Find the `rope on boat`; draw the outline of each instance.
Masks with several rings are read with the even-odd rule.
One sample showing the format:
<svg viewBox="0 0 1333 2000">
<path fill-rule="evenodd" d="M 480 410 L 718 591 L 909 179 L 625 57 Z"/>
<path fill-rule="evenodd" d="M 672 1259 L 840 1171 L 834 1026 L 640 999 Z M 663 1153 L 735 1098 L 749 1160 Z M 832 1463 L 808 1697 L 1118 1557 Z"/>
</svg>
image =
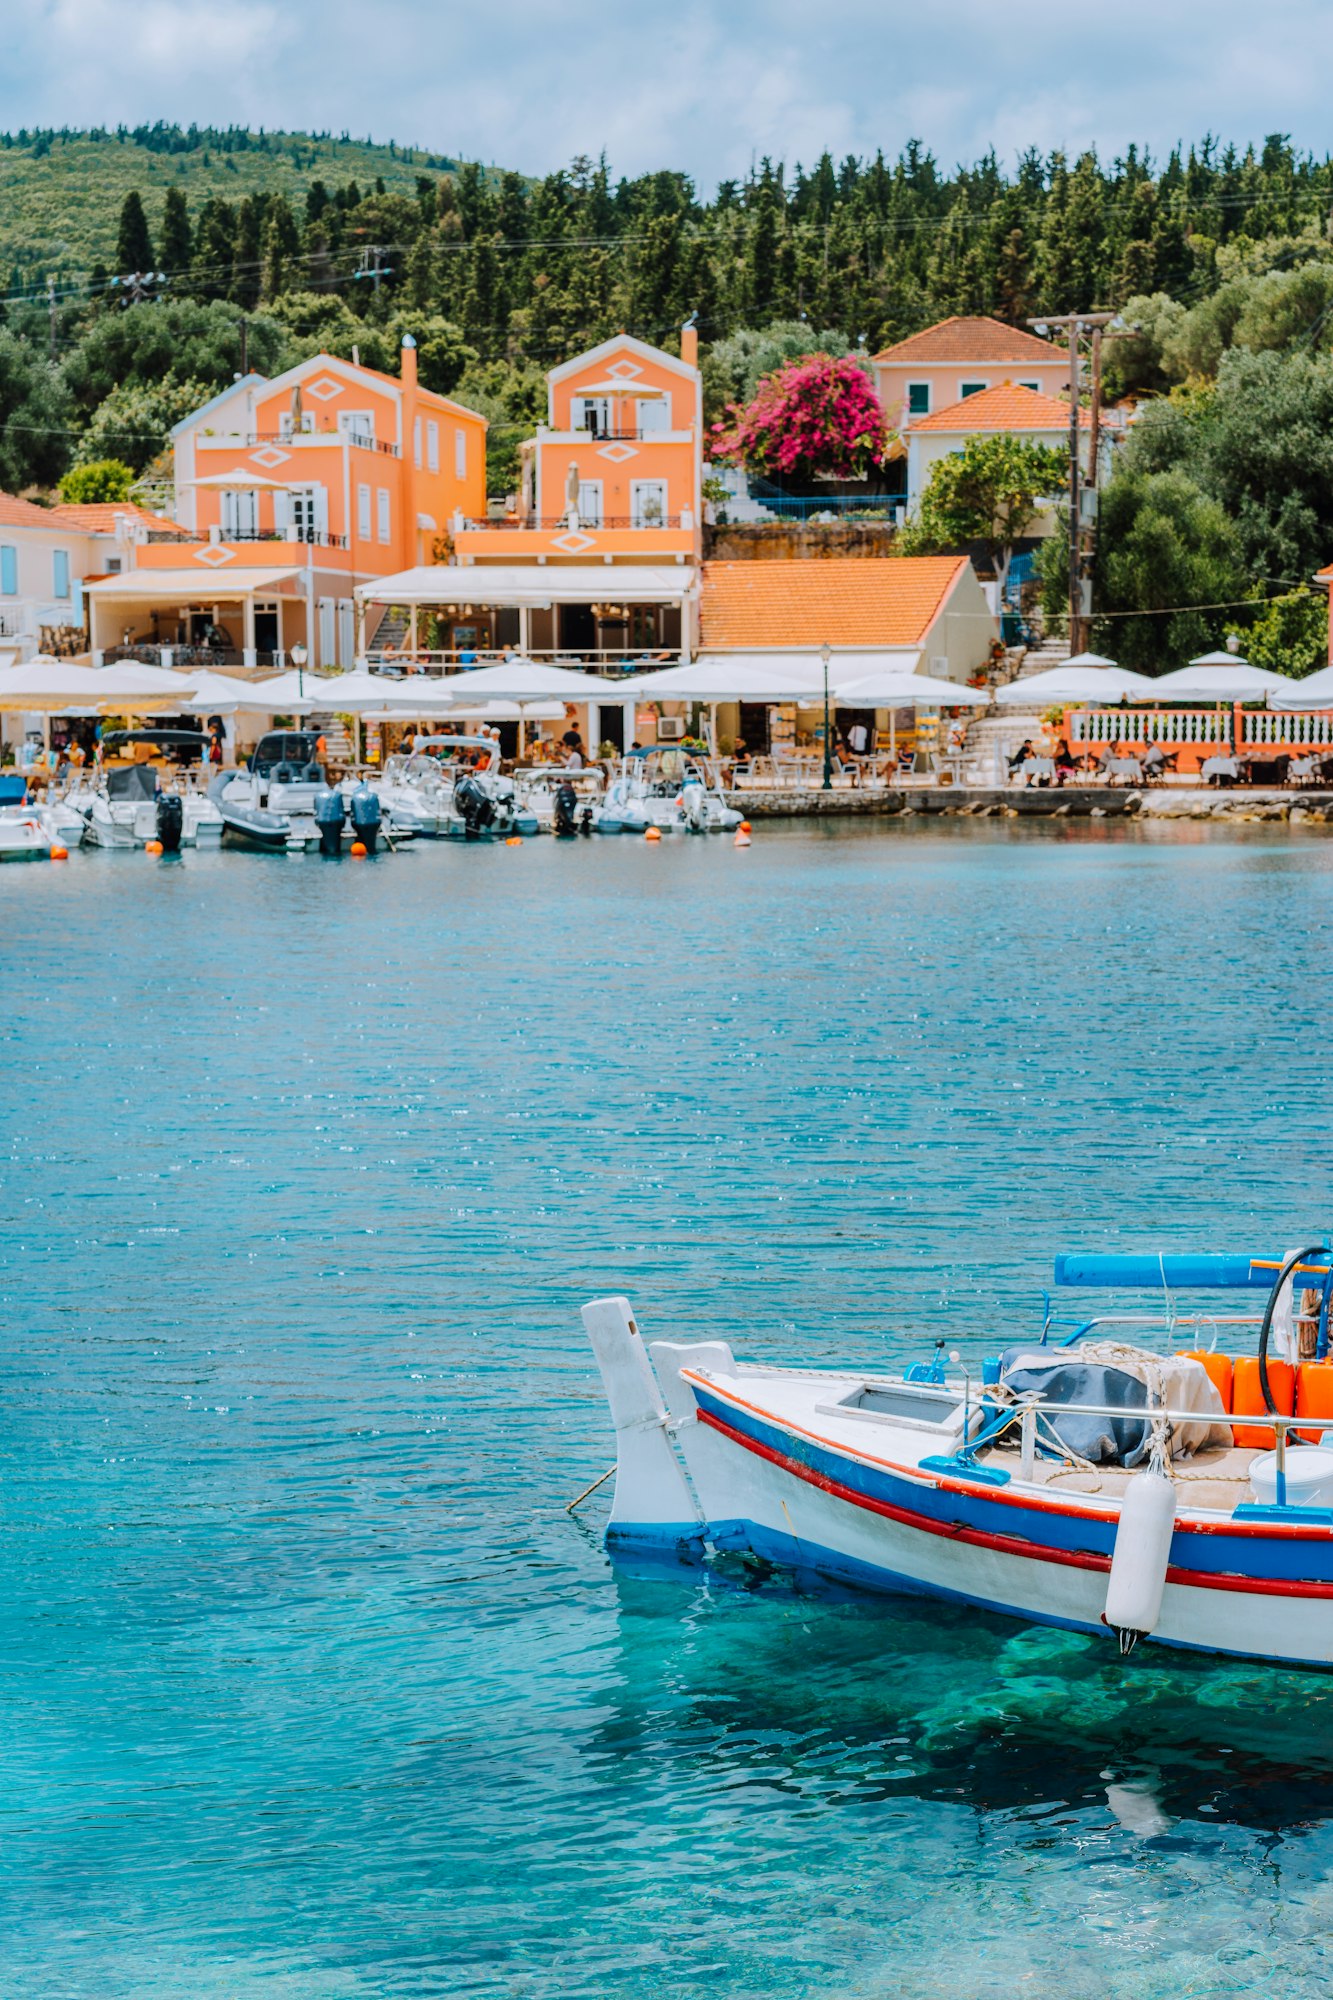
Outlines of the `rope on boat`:
<svg viewBox="0 0 1333 2000">
<path fill-rule="evenodd" d="M 566 1507 L 566 1513 L 571 1514 L 589 1497 L 609 1479 L 613 1476 L 617 1468 L 614 1464 L 586 1488 L 572 1501 Z"/>
</svg>

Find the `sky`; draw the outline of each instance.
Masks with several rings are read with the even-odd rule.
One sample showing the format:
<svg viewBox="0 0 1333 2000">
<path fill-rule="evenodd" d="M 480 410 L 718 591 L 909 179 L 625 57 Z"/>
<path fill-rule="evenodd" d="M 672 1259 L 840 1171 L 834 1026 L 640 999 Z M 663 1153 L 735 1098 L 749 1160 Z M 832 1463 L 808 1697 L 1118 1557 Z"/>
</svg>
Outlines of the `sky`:
<svg viewBox="0 0 1333 2000">
<path fill-rule="evenodd" d="M 1161 154 L 1210 130 L 1240 144 L 1278 130 L 1322 155 L 1331 137 L 1325 101 L 1333 51 L 1333 7 L 1325 0 L 1118 0 L 1115 8 L 1074 8 L 1056 0 L 838 0 L 836 7 L 807 0 L 673 0 L 658 8 L 612 0 L 513 0 L 465 6 L 446 0 L 9 0 L 0 84 L 0 127 L 173 121 L 343 131 L 540 173 L 604 149 L 616 174 L 670 167 L 690 172 L 705 193 L 764 154 L 792 162 L 896 150 L 916 136 L 949 167 L 994 147 L 1009 164 L 1027 146 L 1119 153 L 1132 140 Z"/>
</svg>

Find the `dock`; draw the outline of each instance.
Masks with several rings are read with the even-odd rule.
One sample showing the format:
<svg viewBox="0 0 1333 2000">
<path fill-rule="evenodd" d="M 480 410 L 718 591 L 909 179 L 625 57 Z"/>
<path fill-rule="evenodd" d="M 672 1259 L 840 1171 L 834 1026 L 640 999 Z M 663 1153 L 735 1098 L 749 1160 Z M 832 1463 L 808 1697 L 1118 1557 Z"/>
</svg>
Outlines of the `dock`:
<svg viewBox="0 0 1333 2000">
<path fill-rule="evenodd" d="M 1204 786 L 1127 787 L 1072 785 L 1056 788 L 949 785 L 909 785 L 882 787 L 777 787 L 769 789 L 733 789 L 727 802 L 753 820 L 823 817 L 1129 818 L 1240 823 L 1274 821 L 1321 823 L 1333 819 L 1333 790 L 1242 787 L 1215 789 Z"/>
</svg>

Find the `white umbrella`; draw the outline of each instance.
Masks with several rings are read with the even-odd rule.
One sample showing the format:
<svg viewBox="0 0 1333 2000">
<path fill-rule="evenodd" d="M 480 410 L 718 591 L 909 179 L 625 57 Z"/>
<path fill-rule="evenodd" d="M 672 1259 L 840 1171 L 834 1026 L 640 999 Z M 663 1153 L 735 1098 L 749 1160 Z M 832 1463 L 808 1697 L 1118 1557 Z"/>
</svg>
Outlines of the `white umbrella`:
<svg viewBox="0 0 1333 2000">
<path fill-rule="evenodd" d="M 1277 710 L 1321 709 L 1333 708 L 1333 665 L 1320 670 L 1301 680 L 1285 680 L 1281 688 L 1270 691 L 1268 706 Z"/>
<path fill-rule="evenodd" d="M 290 490 L 288 482 L 278 481 L 243 467 L 239 467 L 230 472 L 215 473 L 180 483 L 196 488 L 236 490 L 256 490 L 285 491 Z"/>
<path fill-rule="evenodd" d="M 838 707 L 885 708 L 931 706 L 987 706 L 991 698 L 989 692 L 927 675 L 891 671 L 867 676 L 839 685 L 831 699 Z"/>
<path fill-rule="evenodd" d="M 1243 702 L 1262 700 L 1272 692 L 1290 686 L 1288 678 L 1266 670 L 1228 653 L 1214 653 L 1198 657 L 1185 667 L 1159 677 L 1152 683 L 1151 692 L 1156 699 L 1169 701 Z"/>
<path fill-rule="evenodd" d="M 329 706 L 336 710 L 355 714 L 389 704 L 426 698 L 438 704 L 449 701 L 443 681 L 413 676 L 403 679 L 358 669 L 341 674 L 329 676 L 315 682 L 307 675 L 304 683 L 308 692 L 314 684 L 317 692 L 328 697 Z"/>
<path fill-rule="evenodd" d="M 1068 667 L 1114 668 L 1117 664 L 1114 660 L 1088 652 L 1083 652 L 1064 661 L 1061 665 Z"/>
<path fill-rule="evenodd" d="M 228 714 L 244 708 L 263 710 L 264 704 L 254 698 L 255 683 L 209 670 L 183 676 L 188 692 L 180 704 L 182 711 L 200 714 Z"/>
<path fill-rule="evenodd" d="M 40 655 L 22 665 L 0 672 L 0 709 L 51 713 L 68 706 L 95 703 L 101 698 L 100 675 L 98 670 Z"/>
<path fill-rule="evenodd" d="M 448 676 L 443 682 L 455 704 L 464 697 L 524 701 L 556 699 L 573 703 L 624 702 L 631 697 L 629 683 L 613 683 L 597 676 L 516 657 L 510 660 Z"/>
<path fill-rule="evenodd" d="M 191 685 L 189 677 L 172 671 L 131 660 L 122 660 L 96 671 L 101 698 L 105 701 L 147 699 L 154 701 L 178 702 Z"/>
<path fill-rule="evenodd" d="M 1146 677 L 1110 664 L 1087 665 L 1075 659 L 1041 673 L 1009 683 L 997 690 L 996 699 L 1002 705 L 1023 707 L 1051 703 L 1116 702 L 1129 698 L 1151 697 L 1159 684 Z"/>
<path fill-rule="evenodd" d="M 777 703 L 800 702 L 814 692 L 815 681 L 795 664 L 770 667 L 767 663 L 714 657 L 660 670 L 620 683 L 624 698 L 638 701 L 669 700 L 695 700 L 710 703 L 748 701 Z"/>
</svg>

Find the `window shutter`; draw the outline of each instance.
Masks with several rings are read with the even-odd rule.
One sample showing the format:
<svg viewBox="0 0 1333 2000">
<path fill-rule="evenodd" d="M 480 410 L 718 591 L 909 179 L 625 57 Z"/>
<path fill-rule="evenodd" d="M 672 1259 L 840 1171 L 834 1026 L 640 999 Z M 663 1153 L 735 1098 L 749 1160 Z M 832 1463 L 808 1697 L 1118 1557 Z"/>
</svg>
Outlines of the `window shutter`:
<svg viewBox="0 0 1333 2000">
<path fill-rule="evenodd" d="M 12 596 L 17 594 L 18 582 L 17 549 L 12 546 L 2 546 L 0 550 L 0 594 Z"/>
</svg>

